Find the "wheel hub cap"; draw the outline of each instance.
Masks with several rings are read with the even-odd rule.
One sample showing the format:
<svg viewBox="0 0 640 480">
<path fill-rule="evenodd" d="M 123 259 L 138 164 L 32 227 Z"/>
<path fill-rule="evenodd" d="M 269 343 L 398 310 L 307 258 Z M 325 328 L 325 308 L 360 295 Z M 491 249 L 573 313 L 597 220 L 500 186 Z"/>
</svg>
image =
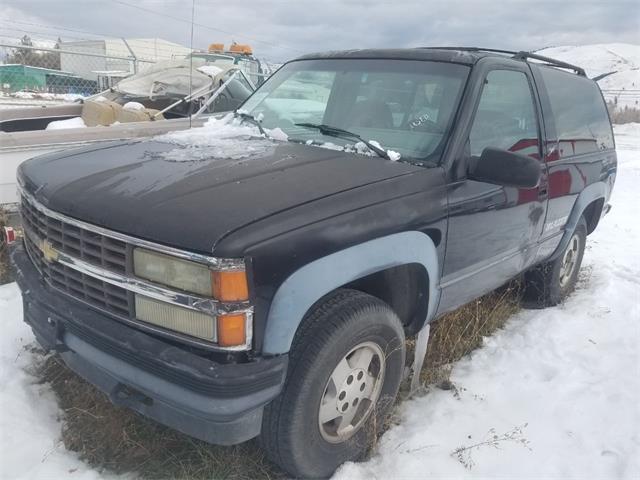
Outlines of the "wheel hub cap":
<svg viewBox="0 0 640 480">
<path fill-rule="evenodd" d="M 339 443 L 349 438 L 359 430 L 373 410 L 380 394 L 384 378 L 385 357 L 381 349 L 375 342 L 364 342 L 353 348 L 338 364 L 328 379 L 320 405 L 318 416 L 320 431 L 324 439 L 332 443 Z"/>
<path fill-rule="evenodd" d="M 577 236 L 573 235 L 570 240 L 562 260 L 559 275 L 560 286 L 563 287 L 569 282 L 574 272 L 579 250 L 579 240 Z"/>
</svg>

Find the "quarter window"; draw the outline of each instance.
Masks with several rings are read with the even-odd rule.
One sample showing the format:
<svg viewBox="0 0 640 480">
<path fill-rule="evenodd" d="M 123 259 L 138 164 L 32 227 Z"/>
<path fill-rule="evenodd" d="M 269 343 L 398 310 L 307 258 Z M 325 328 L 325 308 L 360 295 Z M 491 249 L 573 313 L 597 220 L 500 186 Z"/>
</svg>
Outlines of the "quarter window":
<svg viewBox="0 0 640 480">
<path fill-rule="evenodd" d="M 482 93 L 469 138 L 470 152 L 472 156 L 480 156 L 483 150 L 488 147 L 494 147 L 539 158 L 539 139 L 533 98 L 526 75 L 521 72 L 506 70 L 496 70 L 490 72 L 486 78 Z"/>
<path fill-rule="evenodd" d="M 595 82 L 579 76 L 551 68 L 540 67 L 541 74 L 550 100 L 559 142 L 559 158 L 601 150 L 614 148 L 613 136 L 605 104 L 598 86 Z"/>
</svg>

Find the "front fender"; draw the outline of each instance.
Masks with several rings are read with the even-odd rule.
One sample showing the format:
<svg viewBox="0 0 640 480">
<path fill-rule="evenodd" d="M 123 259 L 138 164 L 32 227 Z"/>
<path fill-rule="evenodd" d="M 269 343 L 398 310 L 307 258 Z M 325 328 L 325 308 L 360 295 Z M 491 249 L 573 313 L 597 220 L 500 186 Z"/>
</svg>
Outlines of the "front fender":
<svg viewBox="0 0 640 480">
<path fill-rule="evenodd" d="M 432 320 L 439 298 L 439 291 L 437 287 L 439 278 L 438 258 L 435 245 L 429 235 L 416 231 L 410 231 L 390 235 L 372 240 L 353 246 L 318 259 L 302 267 L 289 276 L 277 290 L 268 313 L 263 352 L 267 354 L 281 354 L 289 351 L 295 334 L 305 314 L 314 303 L 323 296 L 341 286 L 376 272 L 401 265 L 416 263 L 424 266 L 429 277 L 429 295 L 426 322 Z"/>
</svg>

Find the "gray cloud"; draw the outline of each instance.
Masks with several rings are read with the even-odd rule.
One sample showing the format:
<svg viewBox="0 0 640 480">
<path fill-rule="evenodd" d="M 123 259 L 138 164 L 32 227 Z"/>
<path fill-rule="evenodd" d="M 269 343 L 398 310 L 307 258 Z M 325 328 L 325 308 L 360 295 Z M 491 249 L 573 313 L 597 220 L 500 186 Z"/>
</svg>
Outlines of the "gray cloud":
<svg viewBox="0 0 640 480">
<path fill-rule="evenodd" d="M 423 45 L 469 45 L 513 49 L 535 49 L 553 45 L 619 42 L 640 43 L 640 9 L 636 1 L 578 1 L 520 0 L 508 2 L 477 0 L 439 2 L 410 0 L 402 1 L 376 1 L 240 0 L 224 2 L 196 0 L 196 22 L 211 28 L 196 26 L 194 30 L 194 45 L 201 48 L 213 42 L 229 43 L 233 40 L 252 44 L 257 55 L 276 61 L 282 61 L 307 52 L 334 49 L 378 47 L 411 47 Z M 190 0 L 122 0 L 162 15 L 151 13 L 108 0 L 3 0 L 4 7 L 1 11 L 3 36 L 15 35 L 19 29 L 39 32 L 68 39 L 89 36 L 82 33 L 25 25 L 18 22 L 62 27 L 113 36 L 140 37 L 158 37 L 184 44 L 189 44 L 191 4 Z M 214 30 L 215 28 L 234 33 L 230 34 Z M 17 21 L 8 25 L 7 19 Z"/>
</svg>

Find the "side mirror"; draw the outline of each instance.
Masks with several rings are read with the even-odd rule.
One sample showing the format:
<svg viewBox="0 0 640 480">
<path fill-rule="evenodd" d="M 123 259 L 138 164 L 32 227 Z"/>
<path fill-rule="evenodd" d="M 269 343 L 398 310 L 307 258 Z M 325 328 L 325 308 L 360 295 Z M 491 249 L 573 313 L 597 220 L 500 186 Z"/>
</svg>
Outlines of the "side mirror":
<svg viewBox="0 0 640 480">
<path fill-rule="evenodd" d="M 468 178 L 479 181 L 506 186 L 521 188 L 534 188 L 538 186 L 540 179 L 542 170 L 541 161 L 522 154 L 491 147 L 487 147 L 482 152 L 480 157 L 472 157 L 468 171 Z"/>
</svg>

